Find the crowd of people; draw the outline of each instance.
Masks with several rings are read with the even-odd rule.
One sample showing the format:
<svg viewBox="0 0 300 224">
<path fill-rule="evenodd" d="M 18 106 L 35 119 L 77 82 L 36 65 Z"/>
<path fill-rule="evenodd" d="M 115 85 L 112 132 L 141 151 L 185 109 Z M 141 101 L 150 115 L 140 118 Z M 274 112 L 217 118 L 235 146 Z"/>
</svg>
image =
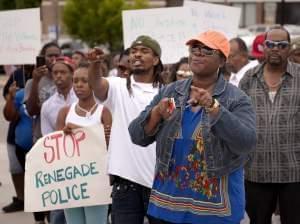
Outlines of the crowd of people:
<svg viewBox="0 0 300 224">
<path fill-rule="evenodd" d="M 16 194 L 11 203 L 1 209 L 7 213 L 24 210 L 24 179 L 26 155 L 39 138 L 60 129 L 69 134 L 77 128 L 98 124 L 103 125 L 108 152 L 107 180 L 98 184 L 104 187 L 112 187 L 111 194 L 103 196 L 112 199 L 112 204 L 106 204 L 33 213 L 36 224 L 105 224 L 111 222 L 115 224 L 143 224 L 146 217 L 150 224 L 192 223 L 219 224 L 239 224 L 248 213 L 251 224 L 270 224 L 272 215 L 279 212 L 281 224 L 295 224 L 299 222 L 300 216 L 297 210 L 300 206 L 299 188 L 300 184 L 300 39 L 291 40 L 288 30 L 278 26 L 256 37 L 250 52 L 243 40 L 239 38 L 227 39 L 222 33 L 211 30 L 202 33 L 186 41 L 189 51 L 188 57 L 182 57 L 174 65 L 164 65 L 161 60 L 162 50 L 158 41 L 149 36 L 143 35 L 136 38 L 129 47 L 114 57 L 114 67 L 110 65 L 108 58 L 101 49 L 96 47 L 85 54 L 76 50 L 71 58 L 64 56 L 56 43 L 47 43 L 41 50 L 39 56 L 46 58 L 43 65 L 25 65 L 12 72 L 3 90 L 3 95 L 6 101 L 3 113 L 9 124 L 7 143 L 9 169 Z"/>
</svg>

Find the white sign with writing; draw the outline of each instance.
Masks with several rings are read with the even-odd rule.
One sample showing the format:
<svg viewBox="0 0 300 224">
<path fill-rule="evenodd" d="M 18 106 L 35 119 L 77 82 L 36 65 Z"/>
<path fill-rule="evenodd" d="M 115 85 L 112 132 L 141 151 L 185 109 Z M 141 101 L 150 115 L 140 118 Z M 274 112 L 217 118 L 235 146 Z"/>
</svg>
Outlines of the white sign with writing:
<svg viewBox="0 0 300 224">
<path fill-rule="evenodd" d="M 241 9 L 237 7 L 226 6 L 217 4 L 213 4 L 193 1 L 184 0 L 184 6 L 190 8 L 193 18 L 193 22 L 194 26 L 198 33 L 203 32 L 209 29 L 219 31 L 225 34 L 225 36 L 229 39 L 236 37 L 239 25 L 240 19 Z"/>
<path fill-rule="evenodd" d="M 25 211 L 29 212 L 60 209 L 65 208 L 107 204 L 111 203 L 111 188 L 109 184 L 109 178 L 106 172 L 107 168 L 107 151 L 105 141 L 103 126 L 98 125 L 94 126 L 77 129 L 70 135 L 66 135 L 61 131 L 52 133 L 43 137 L 35 144 L 26 157 L 25 186 Z"/>
<path fill-rule="evenodd" d="M 0 12 L 0 64 L 35 64 L 35 58 L 38 54 L 41 48 L 41 33 L 40 14 L 40 10 L 38 7 L 33 9 L 27 9 L 6 11 Z"/>
<path fill-rule="evenodd" d="M 132 10 L 123 11 L 122 15 L 123 23 L 123 39 L 125 48 L 129 48 L 131 44 L 139 35 L 148 35 L 157 40 L 162 48 L 162 62 L 165 64 L 178 62 L 181 57 L 189 55 L 185 44 L 188 40 L 200 33 L 210 29 L 216 30 L 224 33 L 229 39 L 236 36 L 240 17 L 240 9 L 238 8 L 214 4 L 185 1 L 185 7 L 163 8 L 158 9 Z"/>
<path fill-rule="evenodd" d="M 191 23 L 192 17 L 189 8 L 177 7 L 172 8 L 155 9 L 137 10 L 131 10 L 123 11 L 122 15 L 123 19 L 123 35 L 125 48 L 129 48 L 131 44 L 139 35 L 146 35 L 150 36 L 158 41 L 162 49 L 162 62 L 166 64 L 170 63 L 174 63 L 187 54 L 187 48 L 184 43 L 195 33 L 195 29 Z"/>
</svg>

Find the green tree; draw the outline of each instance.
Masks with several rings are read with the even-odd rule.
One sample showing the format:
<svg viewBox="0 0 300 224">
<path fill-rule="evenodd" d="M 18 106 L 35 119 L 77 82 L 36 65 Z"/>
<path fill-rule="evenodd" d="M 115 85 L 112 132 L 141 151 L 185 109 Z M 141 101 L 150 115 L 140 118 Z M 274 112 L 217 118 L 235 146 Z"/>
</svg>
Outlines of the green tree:
<svg viewBox="0 0 300 224">
<path fill-rule="evenodd" d="M 122 45 L 122 10 L 131 9 L 140 9 L 148 7 L 148 0 L 136 0 L 130 5 L 123 0 L 67 0 L 63 13 L 63 23 L 68 34 L 85 42 L 90 46 L 101 44 L 107 44 L 111 51 L 116 51 L 121 49 Z"/>
<path fill-rule="evenodd" d="M 41 3 L 41 0 L 0 0 L 0 10 L 6 10 L 19 9 L 32 8 L 36 7 L 40 7 Z"/>
</svg>

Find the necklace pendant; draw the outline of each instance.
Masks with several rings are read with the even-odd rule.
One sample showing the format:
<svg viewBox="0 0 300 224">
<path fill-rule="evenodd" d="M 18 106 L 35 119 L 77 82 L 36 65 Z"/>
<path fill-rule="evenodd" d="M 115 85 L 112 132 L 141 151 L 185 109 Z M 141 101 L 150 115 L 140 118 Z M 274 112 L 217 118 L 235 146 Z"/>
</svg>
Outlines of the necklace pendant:
<svg viewBox="0 0 300 224">
<path fill-rule="evenodd" d="M 86 117 L 89 117 L 87 118 L 91 117 L 91 112 L 89 111 L 90 112 L 86 112 Z"/>
</svg>

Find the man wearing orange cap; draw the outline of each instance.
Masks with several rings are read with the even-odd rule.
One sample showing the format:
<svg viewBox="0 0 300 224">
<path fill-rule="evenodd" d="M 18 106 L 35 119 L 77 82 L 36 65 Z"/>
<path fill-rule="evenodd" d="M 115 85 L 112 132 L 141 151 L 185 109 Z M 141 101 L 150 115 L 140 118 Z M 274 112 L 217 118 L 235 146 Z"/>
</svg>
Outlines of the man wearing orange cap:
<svg viewBox="0 0 300 224">
<path fill-rule="evenodd" d="M 239 223 L 243 219 L 245 203 L 244 196 L 243 167 L 248 160 L 248 155 L 254 147 L 256 141 L 255 114 L 249 97 L 236 87 L 224 80 L 218 69 L 223 66 L 229 54 L 229 43 L 222 33 L 214 31 L 207 31 L 188 41 L 189 51 L 189 65 L 193 74 L 191 78 L 175 82 L 161 89 L 144 111 L 130 124 L 129 129 L 132 140 L 135 144 L 146 146 L 156 141 L 156 149 L 157 155 L 155 175 L 148 210 L 148 214 L 164 223 L 198 223 L 212 224 L 221 223 L 226 224 Z"/>
</svg>

